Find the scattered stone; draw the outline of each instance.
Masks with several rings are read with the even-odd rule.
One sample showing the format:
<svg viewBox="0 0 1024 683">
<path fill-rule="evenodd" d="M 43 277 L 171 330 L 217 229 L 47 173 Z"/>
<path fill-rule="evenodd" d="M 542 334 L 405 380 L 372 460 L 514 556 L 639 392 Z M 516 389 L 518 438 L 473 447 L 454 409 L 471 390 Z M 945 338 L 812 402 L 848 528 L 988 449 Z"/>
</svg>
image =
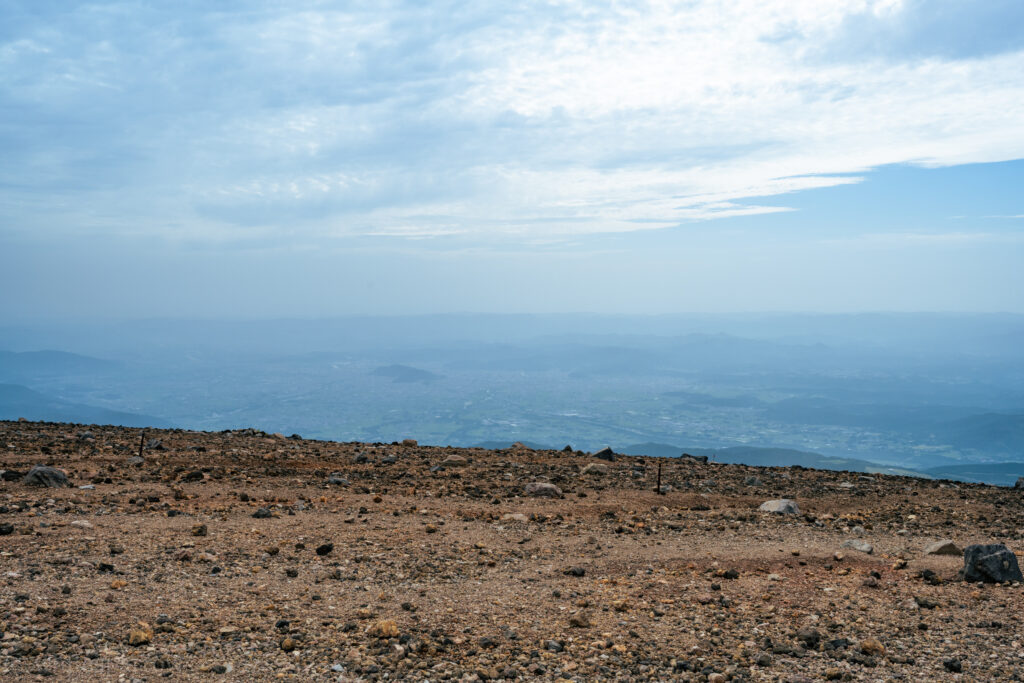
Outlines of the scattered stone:
<svg viewBox="0 0 1024 683">
<path fill-rule="evenodd" d="M 616 459 L 616 455 L 613 450 L 609 447 L 604 447 L 593 454 L 594 458 L 611 462 Z"/>
<path fill-rule="evenodd" d="M 129 631 L 128 640 L 129 645 L 136 646 L 145 645 L 150 643 L 154 636 L 154 632 L 147 622 L 138 622 L 138 624 Z"/>
<path fill-rule="evenodd" d="M 960 659 L 956 658 L 943 659 L 942 664 L 946 670 L 952 673 L 961 673 L 963 668 Z"/>
<path fill-rule="evenodd" d="M 608 466 L 600 463 L 590 463 L 582 469 L 581 474 L 588 475 L 596 475 L 601 476 L 607 474 L 609 470 Z"/>
<path fill-rule="evenodd" d="M 763 485 L 762 481 L 759 477 L 755 476 L 749 476 L 744 480 L 744 484 L 749 487 L 759 487 Z"/>
<path fill-rule="evenodd" d="M 885 654 L 886 650 L 883 644 L 875 638 L 867 638 L 860 643 L 859 649 L 864 654 L 872 656 L 882 656 Z"/>
<path fill-rule="evenodd" d="M 334 548 L 334 544 L 330 542 L 322 544 L 315 549 L 315 553 L 319 556 L 325 556 L 331 553 Z"/>
<path fill-rule="evenodd" d="M 261 507 L 255 511 L 252 515 L 253 518 L 260 519 L 268 518 L 272 517 L 272 513 L 269 509 L 265 507 Z"/>
<path fill-rule="evenodd" d="M 192 527 L 191 531 L 191 535 L 197 537 L 206 537 L 208 534 L 208 529 L 206 524 L 197 524 Z"/>
<path fill-rule="evenodd" d="M 577 628 L 589 628 L 591 625 L 588 615 L 582 611 L 571 616 L 569 620 L 570 626 Z"/>
<path fill-rule="evenodd" d="M 447 467 L 461 467 L 469 464 L 468 458 L 455 454 L 450 454 L 441 463 L 442 466 Z"/>
<path fill-rule="evenodd" d="M 381 639 L 398 637 L 400 633 L 399 629 L 395 621 L 391 620 L 381 620 L 370 626 L 367 630 L 367 634 Z"/>
<path fill-rule="evenodd" d="M 822 637 L 820 632 L 816 629 L 809 627 L 803 627 L 797 631 L 796 639 L 804 644 L 807 649 L 817 649 L 818 645 L 821 641 Z"/>
</svg>

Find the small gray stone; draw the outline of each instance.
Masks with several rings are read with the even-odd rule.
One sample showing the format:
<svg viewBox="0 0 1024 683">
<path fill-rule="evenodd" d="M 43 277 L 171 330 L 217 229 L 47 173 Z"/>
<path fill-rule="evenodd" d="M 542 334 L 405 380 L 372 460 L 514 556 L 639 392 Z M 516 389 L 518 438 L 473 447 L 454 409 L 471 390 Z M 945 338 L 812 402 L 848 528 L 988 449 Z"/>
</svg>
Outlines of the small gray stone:
<svg viewBox="0 0 1024 683">
<path fill-rule="evenodd" d="M 929 555 L 944 555 L 961 556 L 963 551 L 952 541 L 947 539 L 935 542 L 929 545 L 925 549 L 925 553 Z"/>
<path fill-rule="evenodd" d="M 841 547 L 848 548 L 867 554 L 873 554 L 873 546 L 869 543 L 860 539 L 851 539 L 842 543 Z"/>
<path fill-rule="evenodd" d="M 562 496 L 562 490 L 553 484 L 545 482 L 529 482 L 524 488 L 526 495 L 534 497 L 544 497 L 557 498 Z"/>
</svg>

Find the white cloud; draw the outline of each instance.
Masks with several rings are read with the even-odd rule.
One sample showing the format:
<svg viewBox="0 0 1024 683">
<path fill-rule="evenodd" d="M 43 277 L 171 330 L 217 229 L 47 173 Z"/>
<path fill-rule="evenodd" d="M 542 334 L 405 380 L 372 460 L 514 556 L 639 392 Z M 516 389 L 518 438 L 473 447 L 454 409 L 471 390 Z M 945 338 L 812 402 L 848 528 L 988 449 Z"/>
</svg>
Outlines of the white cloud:
<svg viewBox="0 0 1024 683">
<path fill-rule="evenodd" d="M 565 0 L 500 10 L 393 3 L 356 10 L 318 3 L 315 9 L 164 14 L 114 3 L 22 23 L 0 47 L 0 103 L 24 116 L 0 130 L 0 142 L 12 151 L 0 167 L 0 208 L 9 223 L 39 229 L 138 231 L 202 232 L 217 240 L 287 229 L 290 240 L 349 234 L 405 235 L 507 233 L 536 237 L 660 228 L 694 220 L 784 211 L 786 193 L 856 182 L 871 168 L 896 162 L 935 166 L 1024 158 L 1024 44 L 993 54 L 928 54 L 926 49 L 856 53 L 850 31 L 879 24 L 903 41 L 922 11 L 919 0 L 755 0 L 681 3 L 653 0 L 623 6 Z"/>
</svg>

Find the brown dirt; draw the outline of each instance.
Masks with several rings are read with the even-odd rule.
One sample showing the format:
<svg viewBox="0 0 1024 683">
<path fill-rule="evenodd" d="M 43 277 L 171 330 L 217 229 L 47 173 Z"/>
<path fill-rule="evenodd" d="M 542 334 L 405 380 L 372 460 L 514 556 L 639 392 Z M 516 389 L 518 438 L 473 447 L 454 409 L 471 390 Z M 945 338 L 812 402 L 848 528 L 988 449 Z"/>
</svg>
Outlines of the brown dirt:
<svg viewBox="0 0 1024 683">
<path fill-rule="evenodd" d="M 1024 673 L 1021 586 L 956 582 L 960 557 L 925 557 L 923 547 L 948 537 L 960 544 L 1000 542 L 1020 553 L 1024 528 L 1024 493 L 1005 488 L 836 472 L 663 461 L 663 480 L 675 489 L 664 496 L 653 493 L 657 459 L 619 457 L 604 476 L 579 474 L 594 459 L 581 453 L 465 449 L 294 440 L 251 430 L 216 433 L 148 430 L 146 438 L 161 441 L 133 465 L 141 441 L 139 429 L 0 421 L 0 469 L 26 472 L 33 464 L 51 464 L 68 472 L 73 488 L 40 490 L 15 481 L 0 481 L 0 523 L 12 526 L 0 539 L 0 676 L 5 680 L 228 680 L 720 680 L 941 680 L 1020 680 Z M 798 501 L 802 515 L 758 513 L 760 502 L 781 496 Z M 522 487 L 530 481 L 550 481 L 564 490 L 561 499 L 527 498 Z M 839 545 L 858 536 L 875 546 L 871 556 Z M 468 457 L 469 465 L 430 471 L 452 453 Z M 812 646 L 796 637 L 801 628 L 815 628 L 821 640 Z M 929 568 L 943 581 L 933 586 L 918 575 Z M 878 639 L 886 652 L 862 648 L 868 638 Z M 963 673 L 951 673 L 942 662 L 959 659 Z M 914 596 L 938 603 L 931 609 L 917 608 Z M 757 488 L 743 483 L 754 474 L 764 482 Z M 334 550 L 319 556 L 315 549 L 327 542 Z M 269 518 L 252 517 L 262 507 L 272 512 Z M 332 472 L 349 483 L 327 483 Z"/>
</svg>

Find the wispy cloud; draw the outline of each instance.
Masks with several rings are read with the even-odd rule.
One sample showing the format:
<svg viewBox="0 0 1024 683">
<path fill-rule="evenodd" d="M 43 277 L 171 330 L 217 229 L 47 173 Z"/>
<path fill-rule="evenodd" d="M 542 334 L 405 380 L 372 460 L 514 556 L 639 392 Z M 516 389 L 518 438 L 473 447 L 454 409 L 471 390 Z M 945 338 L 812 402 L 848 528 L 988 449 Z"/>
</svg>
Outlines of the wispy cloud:
<svg viewBox="0 0 1024 683">
<path fill-rule="evenodd" d="M 872 168 L 896 162 L 935 166 L 1024 158 L 1024 38 L 1005 28 L 1019 6 L 999 0 L 974 15 L 932 11 L 952 4 L 906 0 L 766 1 L 606 4 L 570 0 L 518 3 L 508 7 L 440 2 L 143 5 L 119 1 L 45 6 L 26 0 L 0 9 L 0 104 L 6 113 L 0 128 L 0 219 L 11 231 L 149 233 L 220 241 L 275 234 L 290 242 L 342 235 L 510 234 L 536 237 L 650 229 L 724 217 L 785 211 L 787 193 L 857 182 Z M 955 30 L 974 16 L 969 38 Z"/>
</svg>

